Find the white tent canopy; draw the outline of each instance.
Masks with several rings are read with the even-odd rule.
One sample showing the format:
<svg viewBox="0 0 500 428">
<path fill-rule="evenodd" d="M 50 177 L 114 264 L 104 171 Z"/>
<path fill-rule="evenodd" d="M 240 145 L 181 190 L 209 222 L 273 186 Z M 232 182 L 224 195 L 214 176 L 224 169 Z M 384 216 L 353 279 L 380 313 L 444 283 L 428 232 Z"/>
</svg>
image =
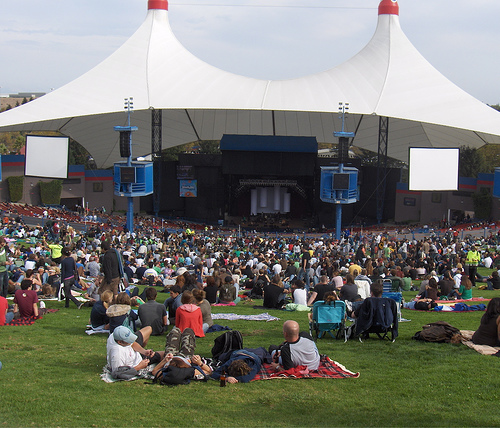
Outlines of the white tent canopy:
<svg viewBox="0 0 500 428">
<path fill-rule="evenodd" d="M 162 132 L 164 149 L 195 140 L 218 140 L 225 134 L 314 136 L 321 142 L 336 142 L 332 132 L 341 130 L 338 112 L 339 102 L 349 102 L 351 111 L 346 124 L 349 131 L 356 131 L 355 146 L 376 151 L 378 143 L 378 117 L 390 117 L 388 155 L 406 161 L 409 147 L 457 147 L 463 145 L 479 147 L 487 143 L 500 144 L 500 113 L 477 100 L 449 81 L 428 63 L 413 46 L 401 30 L 399 19 L 399 6 L 395 0 L 382 0 L 379 7 L 378 25 L 373 37 L 363 50 L 346 62 L 327 71 L 299 78 L 282 81 L 268 81 L 249 78 L 222 71 L 196 58 L 179 43 L 169 25 L 167 0 L 149 0 L 147 18 L 137 31 L 113 54 L 87 73 L 66 85 L 34 101 L 0 114 L 0 131 L 58 131 L 78 141 L 91 153 L 99 167 L 106 167 L 120 160 L 118 134 L 112 127 L 127 124 L 123 108 L 123 98 L 134 97 L 133 125 L 140 129 L 133 134 L 133 156 L 145 155 L 151 152 L 151 109 L 163 110 Z"/>
</svg>

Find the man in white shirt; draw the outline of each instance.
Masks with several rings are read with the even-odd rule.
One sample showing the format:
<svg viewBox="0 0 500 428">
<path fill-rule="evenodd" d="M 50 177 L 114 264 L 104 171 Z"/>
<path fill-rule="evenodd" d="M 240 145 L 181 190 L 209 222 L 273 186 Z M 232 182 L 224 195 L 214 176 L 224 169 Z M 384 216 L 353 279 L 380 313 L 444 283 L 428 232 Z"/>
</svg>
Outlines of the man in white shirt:
<svg viewBox="0 0 500 428">
<path fill-rule="evenodd" d="M 483 260 L 484 266 L 489 269 L 491 268 L 493 261 L 493 260 L 488 252 Z"/>
<path fill-rule="evenodd" d="M 272 268 L 274 275 L 280 275 L 282 268 L 281 264 L 276 261 Z"/>
<path fill-rule="evenodd" d="M 151 363 L 158 363 L 164 358 L 164 352 L 155 352 L 151 350 L 145 350 L 142 346 L 142 335 L 139 331 L 138 336 L 125 326 L 118 326 L 109 337 L 107 343 L 107 362 L 110 368 L 113 377 L 118 377 L 118 373 L 126 368 L 130 369 L 127 372 L 129 376 L 134 374 L 134 370 L 137 372 L 142 369 L 146 368 Z"/>
</svg>

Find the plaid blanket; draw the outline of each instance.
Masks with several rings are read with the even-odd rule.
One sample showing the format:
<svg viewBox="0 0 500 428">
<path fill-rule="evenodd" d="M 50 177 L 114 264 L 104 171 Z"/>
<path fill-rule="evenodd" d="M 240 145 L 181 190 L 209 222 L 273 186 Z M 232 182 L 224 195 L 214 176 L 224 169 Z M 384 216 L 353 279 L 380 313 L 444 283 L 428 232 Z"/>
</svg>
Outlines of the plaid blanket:
<svg viewBox="0 0 500 428">
<path fill-rule="evenodd" d="M 353 373 L 337 362 L 333 361 L 327 355 L 322 355 L 321 357 L 319 369 L 314 371 L 309 371 L 306 366 L 300 366 L 287 370 L 277 372 L 271 368 L 271 365 L 267 364 L 263 364 L 259 372 L 252 381 L 269 379 L 298 378 L 329 378 L 333 379 L 346 378 L 357 378 L 360 376 L 360 372 Z"/>
<path fill-rule="evenodd" d="M 39 317 L 23 317 L 16 319 L 12 320 L 10 323 L 4 324 L 7 326 L 17 326 L 30 325 L 34 324 L 36 320 L 41 319 L 42 319 L 42 315 L 37 316 Z M 59 310 L 57 309 L 45 309 L 45 313 L 51 313 L 56 312 Z"/>
</svg>

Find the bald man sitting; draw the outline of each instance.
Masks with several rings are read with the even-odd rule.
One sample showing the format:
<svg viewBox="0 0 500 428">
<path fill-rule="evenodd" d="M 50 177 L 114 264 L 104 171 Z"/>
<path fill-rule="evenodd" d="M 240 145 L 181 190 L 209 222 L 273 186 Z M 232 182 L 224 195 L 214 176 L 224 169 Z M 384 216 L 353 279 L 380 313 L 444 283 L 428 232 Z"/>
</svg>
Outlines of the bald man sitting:
<svg viewBox="0 0 500 428">
<path fill-rule="evenodd" d="M 291 320 L 287 320 L 283 326 L 283 333 L 285 341 L 278 347 L 272 345 L 270 349 L 274 361 L 272 364 L 276 370 L 287 370 L 302 365 L 306 366 L 310 370 L 317 370 L 320 362 L 320 356 L 317 348 L 311 336 L 306 332 L 300 332 L 300 328 L 298 322 Z"/>
</svg>

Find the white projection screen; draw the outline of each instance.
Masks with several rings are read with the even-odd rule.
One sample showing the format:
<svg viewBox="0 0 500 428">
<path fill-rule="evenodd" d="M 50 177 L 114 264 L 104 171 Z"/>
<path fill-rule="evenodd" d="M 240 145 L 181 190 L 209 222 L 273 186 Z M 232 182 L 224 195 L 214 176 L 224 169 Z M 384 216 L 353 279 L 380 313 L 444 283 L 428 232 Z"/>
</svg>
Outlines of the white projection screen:
<svg viewBox="0 0 500 428">
<path fill-rule="evenodd" d="M 67 178 L 68 174 L 69 137 L 50 136 L 26 135 L 26 142 L 25 169 L 25 176 L 30 176 L 50 178 Z"/>
<path fill-rule="evenodd" d="M 409 190 L 420 191 L 451 191 L 458 190 L 459 164 L 459 148 L 409 148 Z"/>
</svg>

